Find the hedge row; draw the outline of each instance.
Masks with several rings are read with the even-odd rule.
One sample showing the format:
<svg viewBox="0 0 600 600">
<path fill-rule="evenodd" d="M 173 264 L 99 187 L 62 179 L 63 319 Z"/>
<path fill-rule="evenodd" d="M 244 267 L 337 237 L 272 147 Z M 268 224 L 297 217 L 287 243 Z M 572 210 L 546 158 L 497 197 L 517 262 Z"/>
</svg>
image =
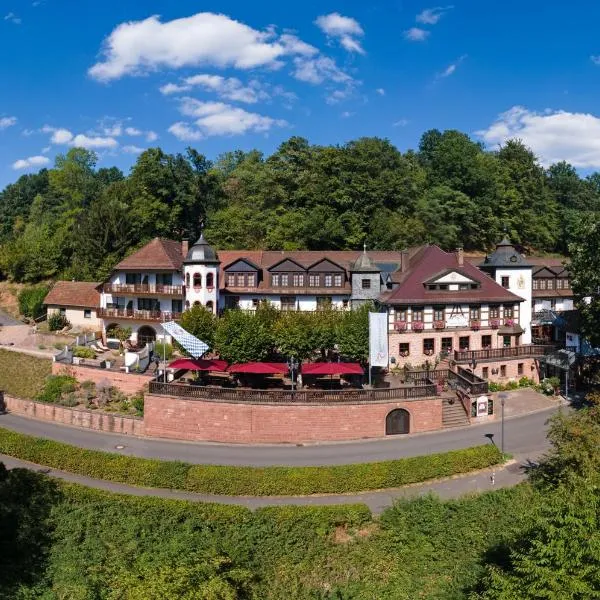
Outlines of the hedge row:
<svg viewBox="0 0 600 600">
<path fill-rule="evenodd" d="M 174 489 L 208 494 L 259 496 L 282 495 L 301 495 L 358 492 L 368 490 L 391 488 L 454 475 L 488 467 L 502 462 L 501 452 L 491 444 L 444 453 L 373 463 L 316 467 L 269 467 L 261 468 L 230 466 L 194 465 L 182 462 L 170 462 L 89 450 L 42 438 L 37 438 L 0 428 L 0 453 L 50 467 L 89 477 L 144 487 Z"/>
</svg>

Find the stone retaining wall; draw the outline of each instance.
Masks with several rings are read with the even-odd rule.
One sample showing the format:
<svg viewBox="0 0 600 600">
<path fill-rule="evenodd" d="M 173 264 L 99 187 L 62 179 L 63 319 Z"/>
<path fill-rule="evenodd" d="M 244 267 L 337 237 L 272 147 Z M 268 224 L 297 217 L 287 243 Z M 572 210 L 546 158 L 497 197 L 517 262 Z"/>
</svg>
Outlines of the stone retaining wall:
<svg viewBox="0 0 600 600">
<path fill-rule="evenodd" d="M 16 398 L 5 394 L 4 399 L 7 410 L 12 413 L 38 419 L 70 425 L 99 431 L 141 436 L 144 436 L 144 420 L 140 418 L 109 414 L 91 410 L 67 407 Z"/>
<path fill-rule="evenodd" d="M 248 404 L 191 400 L 170 396 L 146 394 L 144 413 L 145 432 L 148 436 L 195 441 L 208 441 L 230 443 L 295 443 L 321 441 L 338 441 L 385 437 L 386 416 L 396 408 L 406 409 L 410 414 L 410 433 L 438 430 L 442 428 L 442 398 L 410 401 L 320 405 L 266 404 Z"/>
</svg>

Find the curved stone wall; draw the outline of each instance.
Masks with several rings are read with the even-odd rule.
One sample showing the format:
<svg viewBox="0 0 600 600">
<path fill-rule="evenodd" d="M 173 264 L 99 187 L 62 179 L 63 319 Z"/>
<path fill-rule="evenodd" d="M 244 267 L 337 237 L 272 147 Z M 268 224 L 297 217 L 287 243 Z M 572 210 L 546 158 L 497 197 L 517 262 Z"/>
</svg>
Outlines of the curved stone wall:
<svg viewBox="0 0 600 600">
<path fill-rule="evenodd" d="M 442 426 L 442 397 L 418 400 L 320 404 L 242 403 L 184 398 L 172 396 L 147 394 L 145 398 L 144 417 L 145 434 L 149 436 L 194 441 L 207 441 L 229 443 L 292 443 L 353 440 L 385 437 L 386 416 L 396 408 L 406 409 L 410 414 L 410 433 L 440 430 Z"/>
</svg>

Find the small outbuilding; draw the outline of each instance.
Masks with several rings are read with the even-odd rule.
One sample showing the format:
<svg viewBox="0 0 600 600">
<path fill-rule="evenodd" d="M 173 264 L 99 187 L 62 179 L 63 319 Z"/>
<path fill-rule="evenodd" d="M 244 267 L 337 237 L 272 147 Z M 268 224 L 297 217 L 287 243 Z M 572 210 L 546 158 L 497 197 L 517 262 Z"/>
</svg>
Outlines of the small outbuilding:
<svg viewBox="0 0 600 600">
<path fill-rule="evenodd" d="M 97 317 L 97 312 L 100 306 L 100 293 L 99 288 L 101 284 L 94 282 L 64 281 L 57 281 L 44 299 L 47 310 L 48 317 L 55 313 L 59 313 L 65 317 L 73 327 L 80 329 L 98 330 L 102 328 L 101 320 Z"/>
</svg>

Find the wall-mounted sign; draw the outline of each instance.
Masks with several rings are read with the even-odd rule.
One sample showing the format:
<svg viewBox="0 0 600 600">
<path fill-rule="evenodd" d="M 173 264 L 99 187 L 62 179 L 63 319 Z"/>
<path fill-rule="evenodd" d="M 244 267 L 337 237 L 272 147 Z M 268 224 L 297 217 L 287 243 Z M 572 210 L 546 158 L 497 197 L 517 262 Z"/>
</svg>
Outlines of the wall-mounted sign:
<svg viewBox="0 0 600 600">
<path fill-rule="evenodd" d="M 467 315 L 459 314 L 453 314 L 446 318 L 446 327 L 469 327 L 469 320 Z"/>
<path fill-rule="evenodd" d="M 479 417 L 488 415 L 488 404 L 489 402 L 487 396 L 481 396 L 476 399 L 477 411 L 477 416 Z"/>
</svg>

